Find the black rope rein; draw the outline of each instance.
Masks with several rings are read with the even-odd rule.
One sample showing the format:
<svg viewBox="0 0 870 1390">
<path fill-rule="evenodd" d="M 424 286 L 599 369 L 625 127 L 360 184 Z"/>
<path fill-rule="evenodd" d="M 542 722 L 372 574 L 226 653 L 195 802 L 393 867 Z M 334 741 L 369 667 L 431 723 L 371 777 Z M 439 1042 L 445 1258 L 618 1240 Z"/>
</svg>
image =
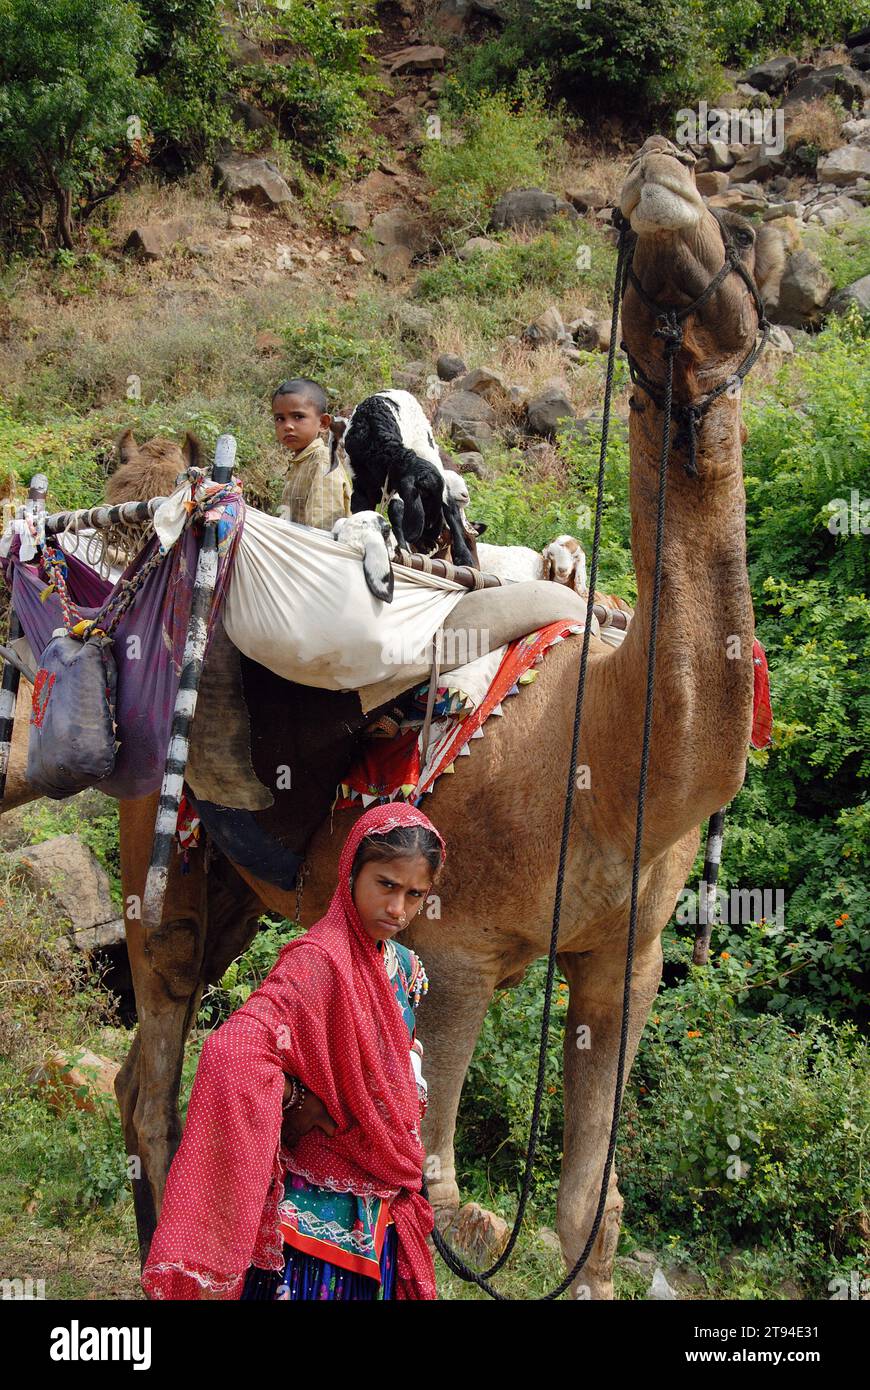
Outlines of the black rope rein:
<svg viewBox="0 0 870 1390">
<path fill-rule="evenodd" d="M 508 1301 L 489 1281 L 509 1259 L 520 1234 L 528 1202 L 538 1141 L 564 880 L 571 823 L 594 600 L 599 560 L 605 475 L 620 304 L 629 281 L 644 302 L 656 312 L 658 325 L 653 335 L 663 339 L 666 370 L 664 389 L 647 379 L 623 343 L 633 384 L 639 385 L 663 412 L 662 443 L 658 476 L 655 563 L 647 669 L 646 695 L 637 806 L 619 1049 L 613 1109 L 608 1146 L 596 1210 L 590 1233 L 574 1266 L 556 1287 L 536 1301 L 552 1301 L 565 1292 L 588 1261 L 603 1219 L 615 1153 L 621 1108 L 629 1030 L 632 977 L 637 928 L 640 870 L 654 698 L 654 674 L 662 580 L 667 470 L 671 447 L 671 422 L 674 417 L 683 425 L 673 444 L 679 447 L 683 435 L 688 449 L 687 474 L 697 478 L 696 433 L 709 406 L 748 373 L 766 344 L 770 329 L 756 285 L 741 261 L 722 217 L 717 217 L 725 248 L 725 263 L 699 297 L 683 308 L 663 308 L 649 298 L 637 279 L 631 265 L 636 236 L 618 210 L 612 215 L 619 237 L 603 409 L 593 541 L 570 758 L 544 996 L 536 1083 L 522 1185 L 514 1224 L 503 1252 L 486 1271 L 474 1271 L 444 1239 L 436 1227 L 432 1234 L 433 1244 L 449 1269 L 465 1282 L 473 1283 L 495 1300 Z M 673 407 L 674 362 L 683 344 L 682 322 L 714 293 L 733 269 L 746 281 L 755 301 L 761 337 L 731 377 L 696 403 Z M 424 1175 L 421 1195 L 429 1197 Z"/>
</svg>

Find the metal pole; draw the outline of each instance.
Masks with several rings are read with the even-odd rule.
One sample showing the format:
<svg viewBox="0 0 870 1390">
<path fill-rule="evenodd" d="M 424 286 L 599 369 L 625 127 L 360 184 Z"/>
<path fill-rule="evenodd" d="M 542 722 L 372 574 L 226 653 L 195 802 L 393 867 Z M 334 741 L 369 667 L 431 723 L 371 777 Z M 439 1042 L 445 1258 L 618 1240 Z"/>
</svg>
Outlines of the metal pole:
<svg viewBox="0 0 870 1390">
<path fill-rule="evenodd" d="M 188 757 L 190 729 L 196 708 L 209 622 L 218 570 L 216 522 L 204 524 L 195 577 L 188 629 L 156 817 L 151 859 L 147 875 L 142 906 L 142 922 L 147 932 L 160 926 Z M 217 442 L 212 477 L 214 482 L 225 483 L 231 479 L 236 452 L 236 441 L 231 434 L 220 435 Z"/>
<path fill-rule="evenodd" d="M 707 965 L 713 925 L 716 919 L 717 885 L 722 852 L 724 823 L 727 807 L 723 807 L 709 818 L 703 875 L 698 894 L 700 913 L 693 953 L 693 964 Z"/>
<path fill-rule="evenodd" d="M 9 766 L 20 677 L 20 671 L 14 663 L 7 659 L 4 664 L 0 689 L 0 815 L 2 812 Z M 37 542 L 41 543 L 44 538 L 44 504 L 49 482 L 43 473 L 32 476 L 24 513 L 25 518 L 35 521 L 37 532 Z M 9 628 L 9 644 L 23 635 L 20 621 L 10 601 Z"/>
</svg>

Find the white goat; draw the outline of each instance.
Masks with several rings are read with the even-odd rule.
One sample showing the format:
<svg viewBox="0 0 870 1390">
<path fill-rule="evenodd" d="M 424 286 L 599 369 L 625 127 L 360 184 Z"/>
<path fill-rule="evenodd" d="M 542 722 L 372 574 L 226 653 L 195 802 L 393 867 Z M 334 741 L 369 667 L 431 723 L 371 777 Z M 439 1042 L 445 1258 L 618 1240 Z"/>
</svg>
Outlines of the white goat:
<svg viewBox="0 0 870 1390">
<path fill-rule="evenodd" d="M 482 542 L 477 543 L 479 567 L 482 572 L 492 574 L 504 580 L 519 582 L 538 579 L 547 579 L 573 588 L 579 593 L 585 592 L 587 587 L 586 558 L 582 546 L 575 538 L 564 535 L 551 542 L 540 553 L 524 546 L 500 546 Z"/>
<path fill-rule="evenodd" d="M 355 550 L 362 556 L 364 573 L 367 585 L 372 595 L 385 602 L 392 602 L 394 590 L 394 580 L 391 559 L 395 543 L 388 521 L 375 511 L 361 511 L 350 517 L 340 517 L 332 528 L 332 538 Z"/>
</svg>

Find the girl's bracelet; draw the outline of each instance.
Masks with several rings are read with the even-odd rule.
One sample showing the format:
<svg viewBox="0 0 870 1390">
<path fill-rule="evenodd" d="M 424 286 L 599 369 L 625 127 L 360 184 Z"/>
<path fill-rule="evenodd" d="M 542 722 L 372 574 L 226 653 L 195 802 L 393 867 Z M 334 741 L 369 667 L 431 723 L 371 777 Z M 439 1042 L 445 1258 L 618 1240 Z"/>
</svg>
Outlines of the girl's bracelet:
<svg viewBox="0 0 870 1390">
<path fill-rule="evenodd" d="M 291 1093 L 282 1103 L 282 1112 L 300 1108 L 304 1103 L 307 1094 L 303 1085 L 297 1078 L 290 1078 L 291 1082 Z"/>
</svg>

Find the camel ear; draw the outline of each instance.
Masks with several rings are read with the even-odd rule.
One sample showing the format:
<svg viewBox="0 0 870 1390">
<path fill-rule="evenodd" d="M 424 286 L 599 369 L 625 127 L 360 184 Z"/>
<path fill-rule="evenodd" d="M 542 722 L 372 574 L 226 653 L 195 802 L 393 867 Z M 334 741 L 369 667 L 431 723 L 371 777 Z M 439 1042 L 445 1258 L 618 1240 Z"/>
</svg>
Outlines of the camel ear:
<svg viewBox="0 0 870 1390">
<path fill-rule="evenodd" d="M 204 452 L 202 444 L 197 435 L 187 430 L 181 449 L 187 467 L 193 466 L 201 469 L 204 468 Z"/>
<path fill-rule="evenodd" d="M 131 428 L 127 429 L 118 438 L 116 445 L 119 461 L 119 466 L 135 462 L 138 457 L 138 448 Z"/>
</svg>

